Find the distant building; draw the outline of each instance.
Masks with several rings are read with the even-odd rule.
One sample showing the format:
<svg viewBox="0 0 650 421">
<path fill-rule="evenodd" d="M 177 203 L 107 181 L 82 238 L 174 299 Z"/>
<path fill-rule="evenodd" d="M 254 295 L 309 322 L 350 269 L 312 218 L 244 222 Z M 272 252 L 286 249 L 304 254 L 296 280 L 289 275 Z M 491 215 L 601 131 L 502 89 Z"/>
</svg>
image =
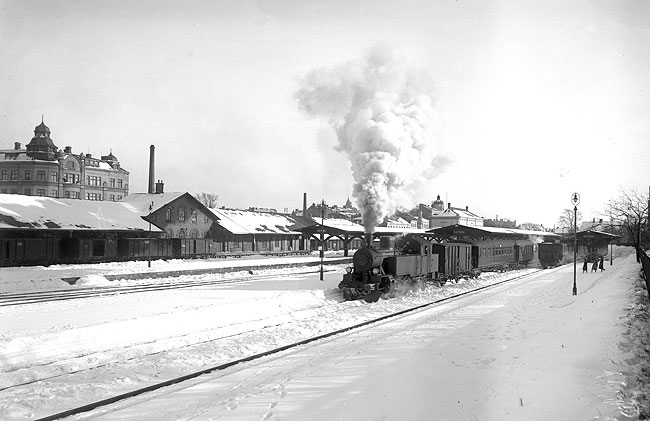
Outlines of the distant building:
<svg viewBox="0 0 650 421">
<path fill-rule="evenodd" d="M 117 158 L 111 153 L 98 159 L 89 154 L 73 154 L 71 146 L 66 146 L 63 151 L 57 148 L 50 136 L 50 129 L 42 122 L 34 129 L 34 136 L 24 149 L 20 142 L 15 142 L 14 149 L 0 150 L 0 193 L 100 201 L 117 201 L 127 196 L 129 188 L 129 172 L 122 168 Z"/>
<path fill-rule="evenodd" d="M 500 219 L 499 220 L 498 215 L 493 219 L 484 219 L 483 224 L 483 225 L 488 227 L 507 228 L 517 228 L 517 225 L 516 220 L 512 221 L 506 218 L 502 218 Z"/>
<path fill-rule="evenodd" d="M 435 228 L 458 224 L 468 226 L 483 226 L 483 218 L 469 211 L 468 207 L 460 208 L 452 207 L 450 203 L 449 203 L 447 208 L 442 211 L 436 211 L 428 218 L 430 228 Z"/>
</svg>

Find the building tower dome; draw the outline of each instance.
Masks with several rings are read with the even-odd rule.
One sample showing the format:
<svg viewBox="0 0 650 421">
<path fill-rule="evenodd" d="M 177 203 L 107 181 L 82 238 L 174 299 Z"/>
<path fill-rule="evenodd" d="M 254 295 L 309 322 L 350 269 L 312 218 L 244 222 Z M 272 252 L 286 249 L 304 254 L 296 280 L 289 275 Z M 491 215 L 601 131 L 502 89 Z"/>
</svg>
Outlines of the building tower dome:
<svg viewBox="0 0 650 421">
<path fill-rule="evenodd" d="M 42 122 L 34 128 L 34 136 L 26 147 L 28 157 L 35 159 L 54 161 L 56 157 L 57 148 L 50 137 L 51 131 L 44 123 L 42 118 Z"/>
<path fill-rule="evenodd" d="M 440 195 L 437 195 L 437 199 L 432 203 L 432 209 L 434 210 L 443 211 L 444 209 L 444 202 L 440 199 Z"/>
</svg>

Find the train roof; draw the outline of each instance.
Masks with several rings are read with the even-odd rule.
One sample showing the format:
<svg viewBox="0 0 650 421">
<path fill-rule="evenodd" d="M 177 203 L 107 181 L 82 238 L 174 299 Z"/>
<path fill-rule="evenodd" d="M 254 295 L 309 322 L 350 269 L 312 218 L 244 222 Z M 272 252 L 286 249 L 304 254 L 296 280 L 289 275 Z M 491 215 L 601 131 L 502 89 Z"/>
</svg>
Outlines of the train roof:
<svg viewBox="0 0 650 421">
<path fill-rule="evenodd" d="M 511 228 L 505 228 L 482 226 L 470 226 L 459 224 L 452 225 L 431 229 L 426 231 L 437 236 L 446 237 L 455 237 L 459 238 L 466 237 L 542 237 L 543 239 L 560 238 L 560 235 L 551 232 L 515 229 Z"/>
<path fill-rule="evenodd" d="M 94 230 L 111 231 L 149 230 L 150 226 L 142 217 L 139 209 L 131 204 L 123 202 L 97 201 L 70 199 L 60 199 L 44 197 L 6 194 L 0 194 L 0 229 L 88 231 Z M 154 232 L 162 232 L 159 228 L 152 225 L 150 229 Z"/>
</svg>

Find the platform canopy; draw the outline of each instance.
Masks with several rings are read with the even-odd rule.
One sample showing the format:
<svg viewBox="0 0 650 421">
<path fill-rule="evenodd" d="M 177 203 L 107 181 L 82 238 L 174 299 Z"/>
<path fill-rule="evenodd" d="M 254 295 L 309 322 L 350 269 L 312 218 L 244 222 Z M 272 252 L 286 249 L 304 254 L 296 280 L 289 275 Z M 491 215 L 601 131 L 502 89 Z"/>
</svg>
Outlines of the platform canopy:
<svg viewBox="0 0 650 421">
<path fill-rule="evenodd" d="M 333 218 L 312 218 L 313 224 L 305 226 L 299 229 L 305 236 L 320 236 L 321 229 L 327 238 L 333 237 L 364 238 L 364 227 L 349 220 Z M 389 236 L 393 236 L 405 234 L 424 234 L 426 230 L 411 228 L 385 227 L 376 227 L 373 237 Z"/>
<path fill-rule="evenodd" d="M 510 228 L 505 228 L 482 226 L 468 226 L 460 224 L 456 224 L 443 227 L 436 228 L 428 230 L 427 232 L 437 238 L 451 239 L 476 238 L 529 238 L 534 237 L 546 241 L 559 240 L 561 236 L 552 232 L 525 230 Z"/>
<path fill-rule="evenodd" d="M 579 231 L 576 233 L 576 237 L 579 242 L 587 244 L 597 243 L 604 242 L 609 242 L 615 239 L 621 237 L 614 234 L 593 230 L 586 230 L 584 231 Z"/>
</svg>

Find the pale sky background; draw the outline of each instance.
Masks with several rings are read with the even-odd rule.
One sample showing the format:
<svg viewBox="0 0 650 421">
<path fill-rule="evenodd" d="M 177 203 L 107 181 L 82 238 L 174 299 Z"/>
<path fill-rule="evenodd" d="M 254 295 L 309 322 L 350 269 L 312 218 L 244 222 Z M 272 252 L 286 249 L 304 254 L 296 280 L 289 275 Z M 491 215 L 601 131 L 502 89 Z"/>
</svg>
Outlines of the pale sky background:
<svg viewBox="0 0 650 421">
<path fill-rule="evenodd" d="M 650 1 L 454 1 L 300 1 L 296 0 L 218 1 L 32 1 L 0 1 L 0 149 L 13 148 L 14 142 L 28 143 L 43 114 L 56 146 L 99 156 L 111 150 L 130 173 L 130 192 L 147 192 L 149 144 L 156 145 L 156 178 L 165 181 L 165 191 L 211 192 L 219 195 L 219 205 L 230 207 L 272 207 L 281 211 L 301 208 L 304 191 L 310 203 L 322 200 L 341 206 L 351 194 L 353 182 L 347 157 L 334 150 L 337 139 L 327 124 L 300 111 L 294 96 L 303 75 L 315 68 L 335 66 L 364 55 L 374 45 L 381 42 L 401 51 L 411 64 L 426 70 L 436 83 L 438 95 L 436 107 L 445 125 L 441 137 L 446 152 L 454 161 L 447 171 L 433 181 L 415 202 L 430 203 L 437 195 L 454 206 L 466 207 L 482 216 L 554 225 L 575 190 L 581 194 L 584 219 L 596 218 L 607 200 L 616 196 L 621 186 L 647 194 L 650 176 Z"/>
</svg>

